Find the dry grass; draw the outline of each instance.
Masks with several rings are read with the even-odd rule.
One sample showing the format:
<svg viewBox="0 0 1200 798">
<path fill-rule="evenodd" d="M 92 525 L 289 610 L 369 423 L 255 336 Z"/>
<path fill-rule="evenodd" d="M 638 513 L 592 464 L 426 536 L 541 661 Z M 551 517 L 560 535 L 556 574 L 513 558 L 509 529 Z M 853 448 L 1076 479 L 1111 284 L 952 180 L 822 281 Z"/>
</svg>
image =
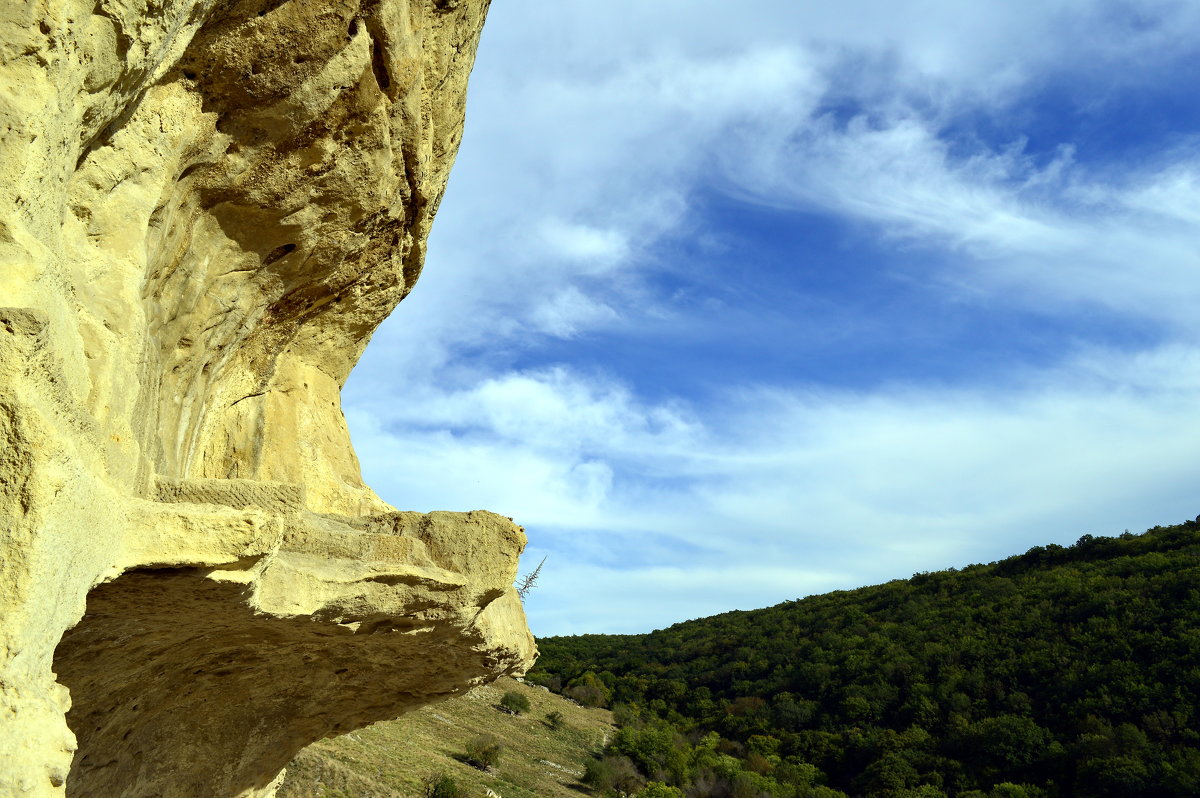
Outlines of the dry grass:
<svg viewBox="0 0 1200 798">
<path fill-rule="evenodd" d="M 471 798 L 486 798 L 488 790 L 503 798 L 541 798 L 552 796 L 579 798 L 589 792 L 577 782 L 587 759 L 601 748 L 613 730 L 609 711 L 583 708 L 539 688 L 506 678 L 461 697 L 420 709 L 394 721 L 384 722 L 309 746 L 288 767 L 288 775 L 277 798 L 382 798 L 419 796 L 422 779 L 435 772 L 450 775 Z M 461 760 L 468 741 L 481 734 L 492 734 L 505 744 L 497 767 L 486 773 Z M 511 689 L 523 693 L 531 703 L 530 711 L 516 717 L 497 709 L 502 695 Z M 553 731 L 544 718 L 552 711 L 562 712 L 563 726 Z"/>
</svg>

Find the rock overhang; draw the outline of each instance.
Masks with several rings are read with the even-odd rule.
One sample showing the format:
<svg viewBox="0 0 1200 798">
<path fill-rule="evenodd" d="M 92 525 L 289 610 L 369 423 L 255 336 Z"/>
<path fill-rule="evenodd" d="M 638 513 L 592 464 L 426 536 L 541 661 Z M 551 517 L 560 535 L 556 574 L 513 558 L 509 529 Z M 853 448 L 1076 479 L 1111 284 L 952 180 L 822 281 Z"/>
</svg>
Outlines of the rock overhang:
<svg viewBox="0 0 1200 798">
<path fill-rule="evenodd" d="M 525 535 L 511 520 L 485 512 L 416 514 L 395 511 L 363 484 L 340 407 L 340 389 L 375 327 L 412 288 L 423 266 L 424 244 L 461 136 L 466 82 L 488 2 L 417 0 L 62 0 L 0 8 L 0 314 L 0 792 L 32 795 L 267 795 L 289 754 L 304 742 L 387 717 L 529 665 L 536 652 L 512 583 Z"/>
</svg>

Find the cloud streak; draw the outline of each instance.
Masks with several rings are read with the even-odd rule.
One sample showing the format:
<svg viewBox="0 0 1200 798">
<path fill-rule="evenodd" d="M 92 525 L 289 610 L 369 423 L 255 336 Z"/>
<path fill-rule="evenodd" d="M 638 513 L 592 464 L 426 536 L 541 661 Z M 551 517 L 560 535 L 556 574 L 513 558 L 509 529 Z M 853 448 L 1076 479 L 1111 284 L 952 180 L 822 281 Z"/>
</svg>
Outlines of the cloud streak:
<svg viewBox="0 0 1200 798">
<path fill-rule="evenodd" d="M 994 4 L 853 2 L 827 7 L 766 1 L 751 14 L 708 0 L 545 4 L 516 0 L 493 8 L 473 82 L 464 144 L 430 243 L 427 271 L 413 295 L 378 333 L 343 397 L 366 477 L 385 499 L 408 510 L 492 508 L 528 526 L 533 560 L 550 557 L 528 607 L 535 633 L 644 630 L 673 621 L 1012 554 L 1035 544 L 1174 521 L 1195 514 L 1200 382 L 1194 230 L 1200 214 L 1200 161 L 1185 123 L 1130 145 L 1139 157 L 1092 147 L 1075 123 L 1121 113 L 1120 93 L 1155 85 L 1184 59 L 1195 57 L 1200 10 L 1190 3 L 1093 0 Z M 846 308 L 838 331 L 806 326 L 790 296 L 828 304 L 859 288 L 885 295 L 900 279 L 925 308 L 951 300 L 985 320 L 999 313 L 1029 313 L 1043 324 L 1036 365 L 1009 356 L 998 369 L 966 343 L 948 349 L 958 368 L 932 377 L 913 356 L 877 379 L 849 386 L 835 367 L 841 353 L 885 348 L 890 334 L 864 304 Z M 752 215 L 765 210 L 842 229 L 876 253 L 849 268 L 845 248 L 822 250 L 824 283 L 786 262 L 756 262 L 737 245 L 754 232 L 708 207 L 714 195 Z M 761 335 L 792 335 L 797 328 L 813 334 L 794 347 L 825 352 L 828 374 L 765 368 Z M 760 286 L 768 304 L 743 311 L 753 334 L 727 327 L 740 282 Z M 733 350 L 734 373 L 704 358 L 709 343 Z M 902 325 L 943 335 L 916 305 Z M 1044 98 L 1052 88 L 1079 100 L 1061 109 Z M 701 392 L 675 373 L 709 374 Z"/>
<path fill-rule="evenodd" d="M 1095 352 L 1057 375 L 1035 374 L 1026 386 L 1005 392 L 911 388 L 864 394 L 753 390 L 725 396 L 724 411 L 702 423 L 670 407 L 639 404 L 626 392 L 561 371 L 507 376 L 460 393 L 437 395 L 409 408 L 393 433 L 359 434 L 366 468 L 378 475 L 386 461 L 390 476 L 374 485 L 405 507 L 484 506 L 518 518 L 536 531 L 533 546 L 552 557 L 547 571 L 576 584 L 567 597 L 548 584 L 542 589 L 573 608 L 576 629 L 618 628 L 627 631 L 679 619 L 657 607 L 694 601 L 697 613 L 760 605 L 830 587 L 846 587 L 1013 553 L 1051 538 L 1064 542 L 1086 532 L 1112 534 L 1191 514 L 1188 500 L 1200 470 L 1193 455 L 1200 445 L 1200 429 L 1192 421 L 1200 395 L 1197 379 L 1200 351 L 1179 350 L 1121 359 Z M 631 617 L 616 616 L 601 594 L 637 580 L 647 605 Z M 698 580 L 685 589 L 663 574 L 695 570 Z M 569 574 L 607 572 L 608 578 L 587 587 Z M 699 578 L 699 574 L 722 570 L 723 579 Z"/>
</svg>

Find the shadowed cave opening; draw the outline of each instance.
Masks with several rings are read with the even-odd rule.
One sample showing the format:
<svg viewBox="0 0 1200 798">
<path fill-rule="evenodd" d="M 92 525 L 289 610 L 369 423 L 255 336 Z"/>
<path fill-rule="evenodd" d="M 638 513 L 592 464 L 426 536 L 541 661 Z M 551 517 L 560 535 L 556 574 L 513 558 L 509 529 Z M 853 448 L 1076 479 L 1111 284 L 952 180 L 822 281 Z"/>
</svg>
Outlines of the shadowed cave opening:
<svg viewBox="0 0 1200 798">
<path fill-rule="evenodd" d="M 414 629 L 402 622 L 364 624 L 359 632 L 304 616 L 284 618 L 256 613 L 250 605 L 247 585 L 213 580 L 197 569 L 148 569 L 129 572 L 90 591 L 84 618 L 64 635 L 55 652 L 54 669 L 71 694 L 72 707 L 66 718 L 79 743 L 66 784 L 68 796 L 169 796 L 252 795 L 266 787 L 304 745 L 398 714 L 454 691 L 453 676 L 464 655 L 459 632 L 442 625 Z"/>
</svg>

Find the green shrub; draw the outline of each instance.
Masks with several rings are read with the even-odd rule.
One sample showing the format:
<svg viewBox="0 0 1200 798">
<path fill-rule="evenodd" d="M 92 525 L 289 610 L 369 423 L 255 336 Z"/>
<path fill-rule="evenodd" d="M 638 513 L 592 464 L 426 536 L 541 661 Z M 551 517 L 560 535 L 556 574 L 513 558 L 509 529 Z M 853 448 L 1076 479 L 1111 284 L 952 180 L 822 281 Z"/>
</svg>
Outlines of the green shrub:
<svg viewBox="0 0 1200 798">
<path fill-rule="evenodd" d="M 495 737 L 489 734 L 484 734 L 471 739 L 466 745 L 466 756 L 468 761 L 481 769 L 485 769 L 496 766 L 499 761 L 502 749 L 502 743 Z"/>
<path fill-rule="evenodd" d="M 514 714 L 519 714 L 529 711 L 531 705 L 529 699 L 521 693 L 516 691 L 508 691 L 503 696 L 500 702 L 500 706 Z"/>
<path fill-rule="evenodd" d="M 422 798 L 465 798 L 465 794 L 451 777 L 445 774 L 431 774 L 424 779 L 422 786 Z"/>
<path fill-rule="evenodd" d="M 559 711 L 555 710 L 546 714 L 545 719 L 547 724 L 551 729 L 556 731 L 562 728 L 564 724 L 564 715 Z"/>
</svg>

